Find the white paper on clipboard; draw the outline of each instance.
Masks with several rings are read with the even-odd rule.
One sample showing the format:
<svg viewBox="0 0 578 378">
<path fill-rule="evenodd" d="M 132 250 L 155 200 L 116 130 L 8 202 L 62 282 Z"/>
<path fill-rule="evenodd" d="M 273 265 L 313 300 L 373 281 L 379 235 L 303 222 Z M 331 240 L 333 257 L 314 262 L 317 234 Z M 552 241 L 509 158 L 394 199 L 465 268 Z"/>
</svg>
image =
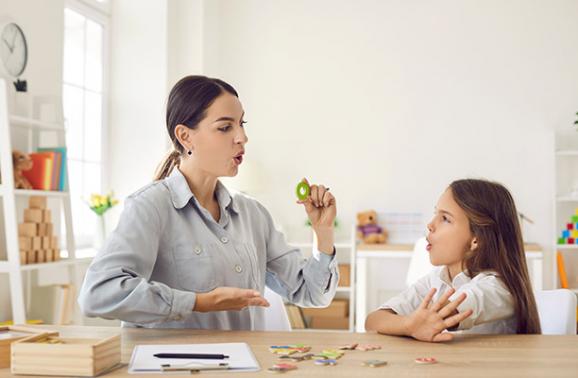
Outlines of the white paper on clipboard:
<svg viewBox="0 0 578 378">
<path fill-rule="evenodd" d="M 244 343 L 214 343 L 210 344 L 189 344 L 167 345 L 138 345 L 134 348 L 128 370 L 130 374 L 155 373 L 162 373 L 161 364 L 182 365 L 191 362 L 195 362 L 207 364 L 213 364 L 217 362 L 227 362 L 231 368 L 220 372 L 238 372 L 259 371 L 260 367 L 253 353 L 248 344 Z M 220 354 L 228 355 L 229 358 L 222 360 L 192 359 L 182 359 L 158 358 L 153 355 L 158 353 L 187 353 Z"/>
</svg>

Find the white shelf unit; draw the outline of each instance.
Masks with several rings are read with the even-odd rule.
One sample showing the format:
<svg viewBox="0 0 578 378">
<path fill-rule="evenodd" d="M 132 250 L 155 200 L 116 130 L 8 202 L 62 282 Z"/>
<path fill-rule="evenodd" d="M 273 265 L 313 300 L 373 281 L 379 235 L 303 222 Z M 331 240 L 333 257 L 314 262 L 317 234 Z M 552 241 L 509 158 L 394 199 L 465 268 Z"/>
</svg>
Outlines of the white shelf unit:
<svg viewBox="0 0 578 378">
<path fill-rule="evenodd" d="M 43 133 L 51 133 L 52 138 L 59 147 L 66 145 L 65 134 L 65 128 L 63 124 L 54 124 L 19 116 L 9 115 L 7 96 L 7 84 L 4 79 L 0 79 L 0 170 L 2 174 L 2 182 L 0 186 L 0 197 L 3 209 L 2 220 L 5 236 L 5 250 L 6 260 L 0 260 L 0 273 L 9 274 L 10 291 L 12 311 L 12 319 L 15 324 L 25 324 L 27 319 L 27 309 L 26 298 L 30 305 L 31 287 L 31 273 L 39 270 L 60 267 L 64 267 L 68 269 L 70 280 L 76 283 L 76 267 L 75 248 L 70 199 L 68 188 L 61 192 L 51 191 L 14 189 L 14 182 L 12 156 L 12 137 L 14 128 L 23 128 L 27 138 L 27 148 L 17 147 L 27 152 L 33 152 L 39 145 L 39 141 Z M 50 201 L 58 201 L 58 208 L 62 210 L 66 236 L 65 245 L 69 258 L 59 261 L 26 265 L 22 265 L 20 260 L 18 234 L 18 214 L 24 211 L 17 207 L 17 198 L 35 196 L 46 196 Z M 25 297 L 23 279 L 26 274 L 28 290 Z M 62 172 L 65 176 L 68 184 L 68 172 Z"/>
<path fill-rule="evenodd" d="M 351 242 L 337 242 L 334 244 L 336 251 L 336 257 L 338 260 L 338 264 L 350 264 L 350 286 L 339 286 L 336 290 L 336 299 L 349 299 L 349 326 L 347 330 L 342 330 L 345 331 L 354 332 L 355 328 L 355 292 L 354 288 L 355 276 L 355 229 L 352 230 Z M 305 256 L 310 256 L 313 246 L 313 242 L 288 242 L 292 246 L 300 249 Z M 295 331 L 325 331 L 324 329 L 310 328 L 300 330 Z"/>
<path fill-rule="evenodd" d="M 560 277 L 558 269 L 556 254 L 558 251 L 562 254 L 564 261 L 565 269 L 568 281 L 568 288 L 578 294 L 578 244 L 558 244 L 558 239 L 561 235 L 562 231 L 566 229 L 566 224 L 571 222 L 571 217 L 576 214 L 578 207 L 578 131 L 570 130 L 569 131 L 557 132 L 555 136 L 555 189 L 554 214 L 555 236 L 553 247 L 554 254 L 552 267 L 553 287 L 557 289 L 561 287 Z"/>
</svg>

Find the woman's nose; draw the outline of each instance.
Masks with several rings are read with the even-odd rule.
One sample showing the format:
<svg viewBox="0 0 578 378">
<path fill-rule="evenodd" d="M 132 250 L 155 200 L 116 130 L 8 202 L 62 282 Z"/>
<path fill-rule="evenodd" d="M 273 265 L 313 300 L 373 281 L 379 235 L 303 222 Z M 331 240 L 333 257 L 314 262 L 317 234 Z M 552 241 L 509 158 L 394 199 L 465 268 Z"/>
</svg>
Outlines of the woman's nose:
<svg viewBox="0 0 578 378">
<path fill-rule="evenodd" d="M 241 129 L 236 136 L 235 141 L 236 144 L 245 144 L 248 142 L 248 138 L 244 130 L 245 129 Z"/>
</svg>

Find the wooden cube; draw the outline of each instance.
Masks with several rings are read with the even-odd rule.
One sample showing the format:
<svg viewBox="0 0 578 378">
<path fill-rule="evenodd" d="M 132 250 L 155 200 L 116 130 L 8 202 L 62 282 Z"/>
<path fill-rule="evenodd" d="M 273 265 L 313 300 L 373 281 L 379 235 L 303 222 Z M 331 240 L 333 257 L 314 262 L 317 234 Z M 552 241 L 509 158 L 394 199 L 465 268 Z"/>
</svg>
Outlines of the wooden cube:
<svg viewBox="0 0 578 378">
<path fill-rule="evenodd" d="M 46 251 L 44 250 L 38 250 L 40 251 L 36 251 L 36 257 L 37 263 L 42 263 L 46 262 Z"/>
<path fill-rule="evenodd" d="M 34 250 L 30 251 L 27 251 L 27 264 L 33 264 L 37 262 L 36 259 L 36 251 Z"/>
<path fill-rule="evenodd" d="M 6 368 L 10 367 L 11 355 L 11 343 L 46 331 L 30 328 L 19 326 L 0 326 L 0 369 Z"/>
<path fill-rule="evenodd" d="M 54 257 L 54 261 L 59 261 L 60 259 L 60 249 L 57 248 L 53 250 Z"/>
<path fill-rule="evenodd" d="M 18 232 L 19 236 L 28 236 L 32 237 L 34 236 L 38 236 L 38 225 L 35 223 L 30 223 L 27 222 L 19 224 L 18 228 Z"/>
<path fill-rule="evenodd" d="M 47 233 L 47 224 L 45 223 L 39 223 L 37 226 L 38 232 L 38 236 L 45 237 L 43 236 L 48 236 Z"/>
<path fill-rule="evenodd" d="M 44 217 L 43 212 L 45 210 L 37 209 L 25 209 L 24 212 L 24 222 L 38 223 L 42 222 Z"/>
<path fill-rule="evenodd" d="M 25 236 L 20 236 L 19 239 L 19 250 L 22 251 L 26 251 L 33 250 L 33 237 Z"/>
<path fill-rule="evenodd" d="M 47 207 L 47 197 L 43 196 L 31 196 L 29 199 L 29 208 L 34 209 L 46 209 Z"/>
<path fill-rule="evenodd" d="M 51 245 L 51 237 L 47 236 L 44 236 L 40 239 L 42 239 L 41 248 L 42 250 L 46 250 L 52 248 Z"/>
<path fill-rule="evenodd" d="M 52 223 L 51 210 L 47 209 L 43 210 L 43 217 L 42 222 L 45 223 Z"/>
<path fill-rule="evenodd" d="M 32 238 L 32 250 L 37 250 L 41 249 L 42 242 L 42 237 L 38 236 Z"/>
<path fill-rule="evenodd" d="M 25 251 L 20 251 L 20 263 L 23 265 L 27 264 L 27 259 L 28 253 Z"/>
<path fill-rule="evenodd" d="M 120 363 L 121 359 L 121 344 L 120 335 L 103 339 L 71 338 L 63 338 L 50 333 L 46 333 L 19 340 L 12 344 L 11 374 L 72 376 L 96 376 Z"/>
<path fill-rule="evenodd" d="M 51 244 L 51 248 L 56 249 L 59 247 L 58 241 L 58 237 L 56 236 L 52 236 L 51 239 L 52 239 Z"/>
<path fill-rule="evenodd" d="M 52 249 L 50 249 L 46 251 L 46 262 L 53 262 L 54 260 L 54 250 Z"/>
<path fill-rule="evenodd" d="M 54 228 L 52 223 L 46 223 L 46 235 L 44 236 L 49 236 L 49 237 L 53 236 Z"/>
</svg>

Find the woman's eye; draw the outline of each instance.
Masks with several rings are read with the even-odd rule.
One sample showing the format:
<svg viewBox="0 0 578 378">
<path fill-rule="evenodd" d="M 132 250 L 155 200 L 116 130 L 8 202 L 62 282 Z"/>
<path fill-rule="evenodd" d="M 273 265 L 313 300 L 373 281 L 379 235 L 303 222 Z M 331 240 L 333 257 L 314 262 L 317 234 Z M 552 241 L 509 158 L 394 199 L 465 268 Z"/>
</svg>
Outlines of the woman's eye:
<svg viewBox="0 0 578 378">
<path fill-rule="evenodd" d="M 222 132 L 227 132 L 230 128 L 231 130 L 231 126 L 230 125 L 226 125 L 228 126 L 225 126 L 218 129 Z"/>
</svg>

